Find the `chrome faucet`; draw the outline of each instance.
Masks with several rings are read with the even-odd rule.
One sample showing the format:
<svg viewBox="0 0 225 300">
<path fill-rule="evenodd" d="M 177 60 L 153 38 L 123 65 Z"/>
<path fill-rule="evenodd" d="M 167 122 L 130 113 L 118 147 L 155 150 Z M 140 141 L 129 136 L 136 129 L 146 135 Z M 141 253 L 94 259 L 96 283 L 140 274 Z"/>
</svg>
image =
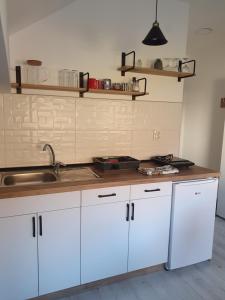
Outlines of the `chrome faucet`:
<svg viewBox="0 0 225 300">
<path fill-rule="evenodd" d="M 55 164 L 55 154 L 53 149 L 51 145 L 49 144 L 45 144 L 43 148 L 43 151 L 46 151 L 47 149 L 47 147 L 50 151 L 52 158 L 52 166 L 56 165 Z"/>
<path fill-rule="evenodd" d="M 55 175 L 59 175 L 59 171 L 61 166 L 65 166 L 67 165 L 59 161 L 56 161 L 55 157 L 55 153 L 52 146 L 49 144 L 45 144 L 43 148 L 43 151 L 46 151 L 48 148 L 51 154 L 52 162 L 51 164 L 53 168 L 53 171 L 57 174 Z"/>
</svg>

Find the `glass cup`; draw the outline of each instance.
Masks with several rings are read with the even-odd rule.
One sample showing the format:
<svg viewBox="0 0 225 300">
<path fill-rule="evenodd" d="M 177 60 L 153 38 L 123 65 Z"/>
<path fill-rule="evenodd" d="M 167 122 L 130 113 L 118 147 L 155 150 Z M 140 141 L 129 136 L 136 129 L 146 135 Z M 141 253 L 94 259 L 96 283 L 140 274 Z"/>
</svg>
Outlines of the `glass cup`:
<svg viewBox="0 0 225 300">
<path fill-rule="evenodd" d="M 163 65 L 163 69 L 166 70 L 174 70 L 172 71 L 178 70 L 179 58 L 164 58 L 162 59 Z"/>
<path fill-rule="evenodd" d="M 76 70 L 71 70 L 69 74 L 69 86 L 71 87 L 78 88 L 79 86 L 79 72 Z"/>
<path fill-rule="evenodd" d="M 59 86 L 69 87 L 70 79 L 70 70 L 68 69 L 63 69 L 59 71 L 58 74 L 58 78 Z"/>
<path fill-rule="evenodd" d="M 27 74 L 27 78 L 26 82 L 30 84 L 42 84 L 42 83 L 47 81 L 49 76 L 48 69 L 44 67 L 34 66 L 28 65 L 26 66 Z"/>
<path fill-rule="evenodd" d="M 163 65 L 163 69 L 166 70 L 168 70 L 170 63 L 170 59 L 168 58 L 163 58 L 162 61 Z"/>
<path fill-rule="evenodd" d="M 58 71 L 58 80 L 59 86 L 70 87 L 78 88 L 79 86 L 79 72 L 76 70 L 63 69 Z"/>
<path fill-rule="evenodd" d="M 25 65 L 19 65 L 21 69 L 21 81 L 22 83 L 35 84 L 41 84 L 45 82 L 49 79 L 49 70 L 46 68 L 37 66 Z M 12 82 L 16 82 L 16 69 L 15 67 L 11 67 L 10 70 L 10 81 Z"/>
<path fill-rule="evenodd" d="M 179 58 L 171 58 L 169 62 L 169 68 L 172 70 L 178 70 Z"/>
<path fill-rule="evenodd" d="M 183 64 L 182 67 L 182 72 L 186 72 L 189 73 L 190 71 L 190 66 L 187 64 Z M 184 58 L 183 57 L 182 62 L 186 62 L 190 60 L 189 58 Z"/>
</svg>

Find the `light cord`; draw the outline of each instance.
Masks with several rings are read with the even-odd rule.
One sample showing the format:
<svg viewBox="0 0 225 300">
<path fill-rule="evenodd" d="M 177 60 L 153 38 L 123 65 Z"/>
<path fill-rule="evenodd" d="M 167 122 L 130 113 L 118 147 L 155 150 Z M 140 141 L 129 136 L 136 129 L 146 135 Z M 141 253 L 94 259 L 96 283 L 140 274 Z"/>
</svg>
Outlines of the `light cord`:
<svg viewBox="0 0 225 300">
<path fill-rule="evenodd" d="M 158 0 L 156 0 L 156 17 L 155 21 L 157 22 L 158 12 Z"/>
</svg>

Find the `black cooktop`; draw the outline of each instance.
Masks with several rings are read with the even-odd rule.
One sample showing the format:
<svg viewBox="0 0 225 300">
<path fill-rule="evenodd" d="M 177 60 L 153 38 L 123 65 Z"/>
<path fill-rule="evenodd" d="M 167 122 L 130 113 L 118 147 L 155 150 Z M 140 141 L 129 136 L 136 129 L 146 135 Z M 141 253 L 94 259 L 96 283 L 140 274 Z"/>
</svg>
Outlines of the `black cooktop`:
<svg viewBox="0 0 225 300">
<path fill-rule="evenodd" d="M 182 168 L 186 168 L 195 165 L 194 163 L 188 160 L 180 158 L 174 157 L 173 154 L 167 154 L 169 155 L 161 156 L 157 156 L 151 157 L 151 161 L 152 161 L 157 164 L 162 166 L 165 165 L 170 165 L 179 169 Z"/>
<path fill-rule="evenodd" d="M 126 169 L 136 169 L 139 167 L 140 161 L 132 157 L 128 156 L 107 156 L 103 157 L 97 157 L 93 158 L 94 165 L 98 168 L 104 170 Z"/>
</svg>

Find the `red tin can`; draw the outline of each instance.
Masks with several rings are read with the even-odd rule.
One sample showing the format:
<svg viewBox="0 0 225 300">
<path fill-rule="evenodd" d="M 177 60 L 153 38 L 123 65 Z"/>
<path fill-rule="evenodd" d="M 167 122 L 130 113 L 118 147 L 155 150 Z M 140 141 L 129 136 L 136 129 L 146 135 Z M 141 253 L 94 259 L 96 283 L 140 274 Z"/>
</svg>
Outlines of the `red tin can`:
<svg viewBox="0 0 225 300">
<path fill-rule="evenodd" d="M 89 90 L 90 89 L 97 89 L 98 87 L 98 80 L 97 80 L 94 78 L 89 78 L 88 83 Z"/>
</svg>

